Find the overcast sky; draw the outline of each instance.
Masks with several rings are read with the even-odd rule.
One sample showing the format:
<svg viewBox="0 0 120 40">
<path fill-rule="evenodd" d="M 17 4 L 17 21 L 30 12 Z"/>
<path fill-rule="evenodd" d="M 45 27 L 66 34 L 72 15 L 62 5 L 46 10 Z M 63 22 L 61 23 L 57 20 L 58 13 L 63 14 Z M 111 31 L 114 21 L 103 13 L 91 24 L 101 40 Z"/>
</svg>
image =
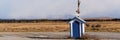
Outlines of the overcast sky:
<svg viewBox="0 0 120 40">
<path fill-rule="evenodd" d="M 75 12 L 77 7 L 77 0 L 0 0 L 0 18 L 5 19 L 66 19 L 74 17 L 76 15 L 73 15 L 77 12 Z M 80 17 L 84 18 L 91 17 L 107 17 L 120 18 L 120 0 L 81 0 L 81 8 L 80 6 L 81 12 Z"/>
</svg>

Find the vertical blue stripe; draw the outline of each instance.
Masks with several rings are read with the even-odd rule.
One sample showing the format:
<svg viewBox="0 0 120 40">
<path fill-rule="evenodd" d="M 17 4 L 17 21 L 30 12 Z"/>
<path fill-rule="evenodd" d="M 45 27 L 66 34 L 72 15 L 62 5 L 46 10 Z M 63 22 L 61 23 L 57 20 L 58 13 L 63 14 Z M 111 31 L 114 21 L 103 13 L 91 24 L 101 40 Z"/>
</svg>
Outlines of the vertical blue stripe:
<svg viewBox="0 0 120 40">
<path fill-rule="evenodd" d="M 80 25 L 78 21 L 74 21 L 76 22 L 73 22 L 73 27 L 72 25 L 73 29 L 73 37 L 76 38 L 80 38 L 80 34 L 79 25 Z"/>
</svg>

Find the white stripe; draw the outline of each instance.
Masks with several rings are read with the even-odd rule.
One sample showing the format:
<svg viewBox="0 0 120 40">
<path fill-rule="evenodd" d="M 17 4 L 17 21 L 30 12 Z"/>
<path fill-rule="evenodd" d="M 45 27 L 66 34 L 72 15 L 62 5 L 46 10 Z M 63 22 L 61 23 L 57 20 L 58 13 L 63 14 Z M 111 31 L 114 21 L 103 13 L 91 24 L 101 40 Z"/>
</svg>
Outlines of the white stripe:
<svg viewBox="0 0 120 40">
<path fill-rule="evenodd" d="M 70 23 L 71 27 L 70 25 L 71 31 L 70 29 L 71 33 L 71 37 L 73 37 L 73 25 L 74 24 Z"/>
<path fill-rule="evenodd" d="M 83 35 L 85 32 L 85 27 L 84 23 L 82 24 L 83 28 Z"/>
<path fill-rule="evenodd" d="M 81 38 L 81 23 L 79 23 L 79 26 L 80 36 Z"/>
</svg>

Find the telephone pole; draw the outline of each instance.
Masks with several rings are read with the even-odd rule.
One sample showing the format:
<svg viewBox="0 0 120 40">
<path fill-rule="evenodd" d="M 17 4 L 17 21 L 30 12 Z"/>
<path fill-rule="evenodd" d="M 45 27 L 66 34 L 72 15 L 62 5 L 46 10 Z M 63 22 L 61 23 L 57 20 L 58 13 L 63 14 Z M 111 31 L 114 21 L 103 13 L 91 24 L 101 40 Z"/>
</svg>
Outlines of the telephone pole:
<svg viewBox="0 0 120 40">
<path fill-rule="evenodd" d="M 80 13 L 80 0 L 78 0 L 78 4 L 76 12 L 77 12 L 77 15 L 75 16 L 79 17 Z"/>
</svg>

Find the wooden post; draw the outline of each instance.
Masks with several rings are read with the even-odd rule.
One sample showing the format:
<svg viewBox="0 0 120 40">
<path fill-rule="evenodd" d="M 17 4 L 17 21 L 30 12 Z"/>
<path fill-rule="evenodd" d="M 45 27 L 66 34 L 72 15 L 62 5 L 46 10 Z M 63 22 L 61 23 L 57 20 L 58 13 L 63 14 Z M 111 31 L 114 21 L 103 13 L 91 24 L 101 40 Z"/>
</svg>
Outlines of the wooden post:
<svg viewBox="0 0 120 40">
<path fill-rule="evenodd" d="M 76 9 L 77 15 L 75 16 L 79 17 L 80 13 L 80 0 L 78 0 L 78 4 L 77 11 Z"/>
</svg>

